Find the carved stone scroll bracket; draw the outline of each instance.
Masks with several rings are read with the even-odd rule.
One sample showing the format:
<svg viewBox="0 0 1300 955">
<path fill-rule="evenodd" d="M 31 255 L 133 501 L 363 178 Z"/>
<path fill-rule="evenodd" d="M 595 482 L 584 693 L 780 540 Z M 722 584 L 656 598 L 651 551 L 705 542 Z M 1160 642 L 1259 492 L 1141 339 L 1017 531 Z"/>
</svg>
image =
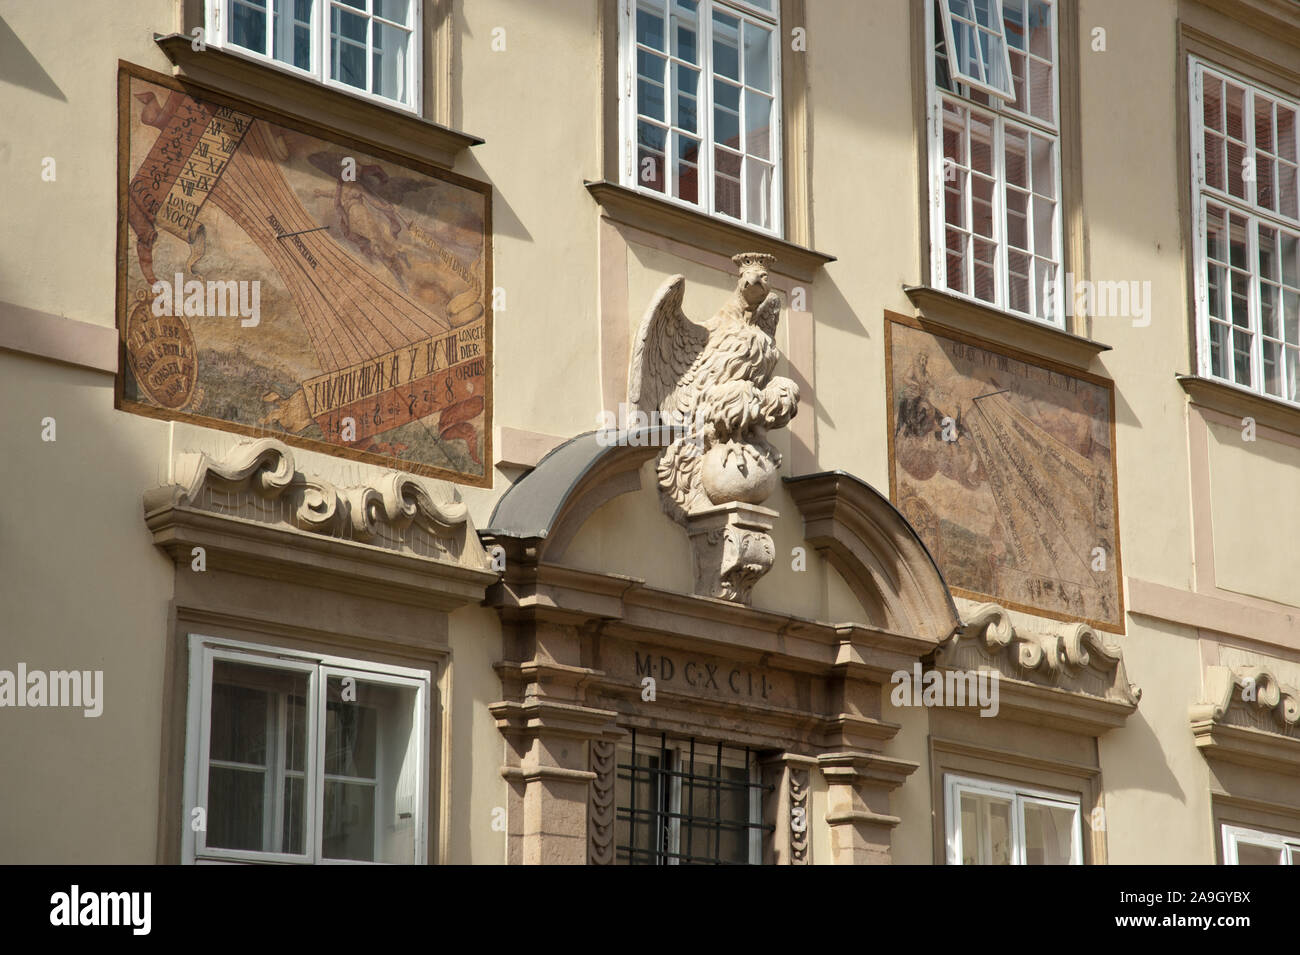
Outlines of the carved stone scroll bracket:
<svg viewBox="0 0 1300 955">
<path fill-rule="evenodd" d="M 484 589 L 499 578 L 475 531 L 466 506 L 452 485 L 396 471 L 373 472 L 370 483 L 339 487 L 325 475 L 302 470 L 291 448 L 272 437 L 240 442 L 217 456 L 201 451 L 180 452 L 173 461 L 171 482 L 143 493 L 144 519 L 157 544 L 180 566 L 187 566 L 201 553 L 206 570 L 285 581 L 448 611 L 482 599 Z"/>
<path fill-rule="evenodd" d="M 1300 732 L 1300 693 L 1293 687 L 1282 685 L 1273 671 L 1263 666 L 1240 666 L 1233 668 L 1221 666 L 1207 667 L 1205 679 L 1207 701 L 1192 708 L 1193 718 L 1224 721 L 1236 703 L 1248 713 L 1259 714 L 1278 732 Z"/>
<path fill-rule="evenodd" d="M 688 529 L 692 550 L 696 594 L 750 604 L 753 585 L 770 570 L 775 558 L 775 551 L 770 532 L 778 515 L 776 511 L 760 506 L 735 502 L 700 510 L 687 515 Z"/>
<path fill-rule="evenodd" d="M 404 472 L 383 471 L 372 485 L 340 487 L 323 477 L 300 472 L 291 449 L 276 439 L 264 438 L 240 443 L 218 459 L 199 451 L 178 453 L 174 462 L 174 483 L 145 493 L 146 515 L 169 507 L 208 512 L 265 524 L 278 524 L 323 536 L 459 563 L 475 569 L 486 569 L 489 562 L 469 522 L 467 506 L 458 499 L 453 487 L 442 482 L 424 482 Z"/>
<path fill-rule="evenodd" d="M 965 623 L 933 653 L 934 666 L 949 670 L 994 669 L 1003 677 L 1003 709 L 1029 716 L 1043 709 L 1042 690 L 1060 693 L 1055 709 L 1043 710 L 1056 724 L 1094 733 L 1121 725 L 1141 700 L 1141 687 L 1129 682 L 1120 646 L 1106 642 L 1098 632 L 1083 622 L 1058 623 L 1041 632 L 1017 626 L 1008 610 L 994 603 L 982 603 L 965 612 Z"/>
<path fill-rule="evenodd" d="M 1204 756 L 1277 772 L 1300 775 L 1300 690 L 1281 683 L 1272 669 L 1262 665 L 1211 666 L 1206 669 L 1204 681 L 1205 700 L 1191 705 L 1189 715 L 1196 744 Z"/>
</svg>

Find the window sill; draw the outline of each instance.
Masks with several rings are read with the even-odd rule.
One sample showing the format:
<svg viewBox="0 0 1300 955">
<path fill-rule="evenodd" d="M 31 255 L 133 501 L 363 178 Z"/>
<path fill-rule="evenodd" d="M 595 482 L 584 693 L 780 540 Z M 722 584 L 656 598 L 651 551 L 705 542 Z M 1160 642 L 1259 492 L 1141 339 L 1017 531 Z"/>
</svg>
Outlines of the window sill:
<svg viewBox="0 0 1300 955">
<path fill-rule="evenodd" d="M 586 181 L 584 185 L 606 215 L 613 221 L 687 243 L 698 248 L 728 256 L 749 251 L 769 253 L 777 257 L 773 271 L 804 281 L 812 281 L 818 269 L 834 261 L 835 257 L 787 241 L 745 226 L 692 210 L 609 181 Z"/>
<path fill-rule="evenodd" d="M 956 331 L 1081 370 L 1087 370 L 1095 358 L 1112 347 L 1034 320 L 1020 317 L 929 286 L 904 286 L 903 290 L 920 312 L 923 326 L 935 326 L 937 330 Z"/>
<path fill-rule="evenodd" d="M 1251 417 L 1260 425 L 1294 436 L 1300 436 L 1300 408 L 1282 400 L 1260 394 L 1220 380 L 1193 375 L 1177 375 L 1177 380 L 1191 399 L 1193 404 L 1239 418 Z"/>
<path fill-rule="evenodd" d="M 210 46 L 202 51 L 193 51 L 191 38 L 182 34 L 156 35 L 154 40 L 173 65 L 176 77 L 298 117 L 326 128 L 416 160 L 451 168 L 462 150 L 483 143 L 483 139 L 432 122 L 402 108 L 359 97 L 243 56 Z"/>
</svg>

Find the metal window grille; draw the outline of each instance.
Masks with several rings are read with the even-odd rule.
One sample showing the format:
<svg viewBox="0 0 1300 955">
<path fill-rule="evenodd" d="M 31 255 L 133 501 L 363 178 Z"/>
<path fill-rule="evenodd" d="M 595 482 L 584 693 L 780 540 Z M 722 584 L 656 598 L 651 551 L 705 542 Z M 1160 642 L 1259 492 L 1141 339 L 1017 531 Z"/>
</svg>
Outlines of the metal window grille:
<svg viewBox="0 0 1300 955">
<path fill-rule="evenodd" d="M 616 811 L 617 826 L 616 859 L 619 864 L 665 865 L 684 864 L 755 864 L 761 862 L 766 834 L 775 827 L 762 824 L 763 795 L 772 788 L 759 783 L 757 756 L 748 748 L 740 749 L 702 741 L 669 739 L 664 732 L 647 740 L 632 729 L 630 750 L 621 747 L 617 764 Z"/>
</svg>

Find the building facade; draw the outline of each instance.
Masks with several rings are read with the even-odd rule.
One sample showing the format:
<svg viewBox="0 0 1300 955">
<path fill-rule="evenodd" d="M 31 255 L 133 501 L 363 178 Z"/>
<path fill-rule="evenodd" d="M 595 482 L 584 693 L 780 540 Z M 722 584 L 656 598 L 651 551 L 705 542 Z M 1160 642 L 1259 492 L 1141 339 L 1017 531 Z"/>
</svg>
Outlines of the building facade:
<svg viewBox="0 0 1300 955">
<path fill-rule="evenodd" d="M 76 863 L 314 862 L 652 864 L 1300 864 L 1300 5 L 1292 0 L 53 0 L 0 0 L 0 418 L 5 436 L 0 517 L 0 861 Z"/>
</svg>

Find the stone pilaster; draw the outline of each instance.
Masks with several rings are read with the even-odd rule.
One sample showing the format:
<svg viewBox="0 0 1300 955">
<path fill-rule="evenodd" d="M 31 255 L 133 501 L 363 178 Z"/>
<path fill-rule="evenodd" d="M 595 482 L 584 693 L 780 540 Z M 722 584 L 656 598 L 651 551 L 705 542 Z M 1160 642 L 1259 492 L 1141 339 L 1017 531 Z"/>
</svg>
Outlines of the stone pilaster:
<svg viewBox="0 0 1300 955">
<path fill-rule="evenodd" d="M 827 824 L 830 830 L 831 860 L 834 864 L 891 864 L 891 834 L 900 819 L 890 813 L 890 793 L 918 768 L 917 763 L 873 753 L 848 751 L 820 755 L 817 761 L 828 785 Z"/>
<path fill-rule="evenodd" d="M 615 712 L 585 704 L 583 687 L 598 672 L 580 665 L 579 638 L 576 628 L 552 624 L 521 623 L 507 636 L 507 646 L 526 659 L 521 662 L 507 660 L 498 665 L 506 698 L 489 706 L 506 741 L 503 774 L 511 786 L 507 811 L 507 861 L 512 864 L 587 864 L 589 853 L 588 815 L 592 785 L 598 775 L 592 768 L 592 744 L 616 735 Z"/>
</svg>

